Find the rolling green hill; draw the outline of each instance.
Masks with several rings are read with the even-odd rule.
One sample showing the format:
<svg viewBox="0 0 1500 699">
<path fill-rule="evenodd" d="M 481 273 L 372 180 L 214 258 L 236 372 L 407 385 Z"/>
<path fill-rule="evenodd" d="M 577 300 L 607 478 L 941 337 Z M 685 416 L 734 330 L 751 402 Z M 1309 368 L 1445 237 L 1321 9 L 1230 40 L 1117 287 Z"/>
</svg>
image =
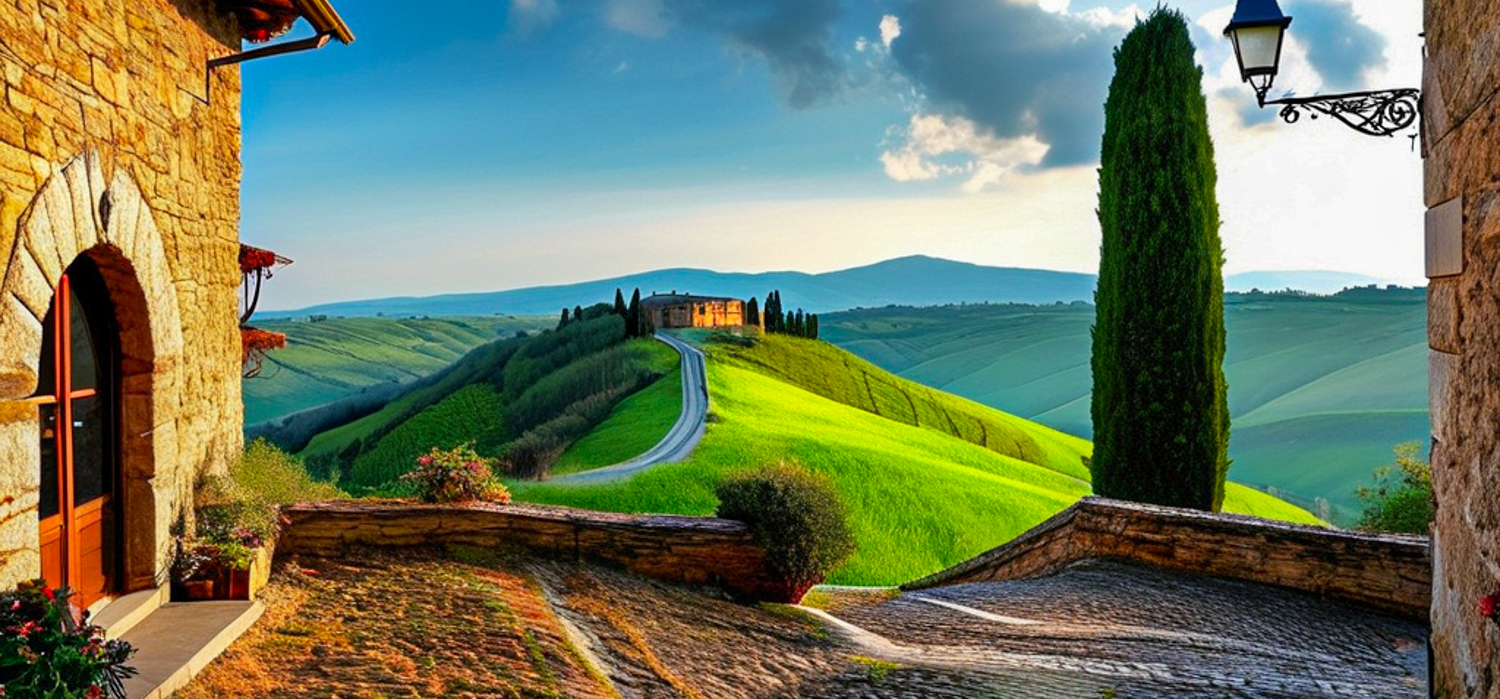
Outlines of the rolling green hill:
<svg viewBox="0 0 1500 699">
<path fill-rule="evenodd" d="M 341 486 L 362 492 L 386 486 L 410 469 L 415 458 L 435 446 L 447 448 L 471 441 L 485 455 L 506 458 L 510 464 L 550 462 L 607 416 L 618 403 L 674 371 L 678 359 L 673 351 L 651 340 L 625 340 L 623 320 L 606 309 L 558 330 L 495 341 L 477 348 L 449 367 L 421 381 L 377 411 L 315 435 L 299 453 L 319 477 L 338 475 Z"/>
<path fill-rule="evenodd" d="M 367 388 L 407 382 L 447 367 L 475 347 L 519 331 L 535 331 L 556 324 L 553 318 L 497 316 L 473 316 L 442 318 L 331 318 L 317 322 L 284 320 L 256 321 L 257 327 L 287 334 L 287 347 L 267 354 L 262 375 L 244 382 L 245 422 L 253 424 L 354 395 Z"/>
<path fill-rule="evenodd" d="M 583 487 L 531 482 L 511 483 L 517 499 L 616 511 L 710 514 L 716 505 L 713 486 L 730 473 L 780 461 L 794 461 L 830 477 L 848 506 L 859 550 L 829 581 L 852 584 L 894 584 L 939 570 L 1013 538 L 1090 492 L 1081 458 L 1091 451 L 1087 442 L 956 396 L 946 395 L 892 375 L 825 343 L 772 335 L 751 348 L 733 343 L 709 343 L 708 373 L 712 411 L 706 435 L 689 461 L 660 466 L 627 480 Z M 1242 486 L 1231 486 L 1225 507 L 1231 511 L 1303 522 L 1316 521 L 1305 512 Z M 590 436 L 627 432 L 630 426 L 662 419 L 659 402 L 625 402 Z"/>
<path fill-rule="evenodd" d="M 1353 490 L 1375 467 L 1390 462 L 1392 445 L 1426 436 L 1426 312 L 1424 291 L 1357 289 L 1326 298 L 1285 295 L 1229 295 L 1226 304 L 1228 343 L 1226 363 L 1233 431 L 1231 441 L 1232 479 L 1262 487 L 1274 487 L 1303 505 L 1324 497 L 1342 512 L 1343 522 L 1360 506 Z M 992 305 L 869 309 L 823 316 L 824 338 L 902 376 L 1083 437 L 1092 435 L 1089 413 L 1091 305 Z"/>
</svg>

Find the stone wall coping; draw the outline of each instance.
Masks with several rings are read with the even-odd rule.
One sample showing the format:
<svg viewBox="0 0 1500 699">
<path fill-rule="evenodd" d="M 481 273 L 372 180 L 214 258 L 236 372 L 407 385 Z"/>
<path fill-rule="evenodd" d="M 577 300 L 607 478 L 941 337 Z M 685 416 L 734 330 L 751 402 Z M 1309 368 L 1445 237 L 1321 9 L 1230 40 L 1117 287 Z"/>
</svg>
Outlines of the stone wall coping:
<svg viewBox="0 0 1500 699">
<path fill-rule="evenodd" d="M 564 506 L 523 503 L 470 502 L 466 503 L 428 503 L 405 499 L 382 499 L 311 502 L 291 504 L 282 507 L 282 514 L 293 517 L 304 514 L 318 514 L 365 517 L 373 519 L 406 517 L 415 514 L 464 514 L 490 513 L 548 522 L 589 524 L 594 526 L 668 530 L 690 530 L 709 533 L 742 534 L 748 532 L 748 527 L 742 522 L 711 517 L 655 514 L 631 514 L 588 510 Z"/>
<path fill-rule="evenodd" d="M 1019 579 L 1046 575 L 1083 560 L 1105 559 L 1249 581 L 1300 590 L 1424 619 L 1428 602 L 1414 594 L 1382 597 L 1380 591 L 1414 592 L 1429 585 L 1430 548 L 1426 537 L 1356 532 L 1256 518 L 1087 497 L 1012 540 L 964 562 L 901 586 L 907 591 L 985 580 Z M 1223 546 L 1225 556 L 1193 549 L 1179 531 L 1192 531 L 1191 542 L 1204 547 Z M 1272 561 L 1273 548 L 1294 546 L 1299 553 Z M 1291 576 L 1284 567 L 1288 561 L 1304 569 Z M 1362 586 L 1376 575 L 1379 585 Z M 1163 530 L 1179 530 L 1166 537 Z"/>
</svg>

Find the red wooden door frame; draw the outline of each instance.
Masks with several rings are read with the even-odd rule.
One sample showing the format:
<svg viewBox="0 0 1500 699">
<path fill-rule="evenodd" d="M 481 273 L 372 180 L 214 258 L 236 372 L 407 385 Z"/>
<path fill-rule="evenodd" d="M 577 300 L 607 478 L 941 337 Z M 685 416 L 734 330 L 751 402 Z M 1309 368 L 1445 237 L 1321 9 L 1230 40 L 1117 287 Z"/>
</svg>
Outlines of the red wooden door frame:
<svg viewBox="0 0 1500 699">
<path fill-rule="evenodd" d="M 56 532 L 62 552 L 61 580 L 49 580 L 49 584 L 66 586 L 81 594 L 77 604 L 86 608 L 103 595 L 85 587 L 85 573 L 80 558 L 82 550 L 78 511 L 85 508 L 92 517 L 101 512 L 107 512 L 110 496 L 106 494 L 81 506 L 75 503 L 76 486 L 74 476 L 74 401 L 100 395 L 97 388 L 73 389 L 72 364 L 72 286 L 68 275 L 64 272 L 54 292 L 52 325 L 45 330 L 52 333 L 54 386 L 52 395 L 36 396 L 37 406 L 56 405 L 54 432 L 59 513 L 38 523 L 43 543 Z M 100 587 L 108 588 L 108 570 L 99 572 L 104 578 Z M 108 415 L 113 413 L 113 406 L 102 406 Z M 106 473 L 106 483 L 111 475 Z"/>
</svg>

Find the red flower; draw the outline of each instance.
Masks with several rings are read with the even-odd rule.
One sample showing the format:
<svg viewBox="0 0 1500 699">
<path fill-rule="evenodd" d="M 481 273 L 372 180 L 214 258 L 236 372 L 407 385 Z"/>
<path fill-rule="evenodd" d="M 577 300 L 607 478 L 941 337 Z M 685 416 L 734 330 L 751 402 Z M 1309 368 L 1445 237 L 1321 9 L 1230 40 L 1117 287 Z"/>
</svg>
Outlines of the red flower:
<svg viewBox="0 0 1500 699">
<path fill-rule="evenodd" d="M 1479 602 L 1479 613 L 1484 617 L 1500 621 L 1500 617 L 1497 617 L 1497 613 L 1500 613 L 1500 593 L 1496 593 L 1483 597 Z"/>
<path fill-rule="evenodd" d="M 50 601 L 55 600 L 55 594 L 53 590 L 49 587 L 44 586 L 41 589 L 43 595 Z"/>
<path fill-rule="evenodd" d="M 86 699 L 102 699 L 103 695 L 103 690 L 99 685 L 95 684 L 90 686 L 86 693 Z"/>
</svg>

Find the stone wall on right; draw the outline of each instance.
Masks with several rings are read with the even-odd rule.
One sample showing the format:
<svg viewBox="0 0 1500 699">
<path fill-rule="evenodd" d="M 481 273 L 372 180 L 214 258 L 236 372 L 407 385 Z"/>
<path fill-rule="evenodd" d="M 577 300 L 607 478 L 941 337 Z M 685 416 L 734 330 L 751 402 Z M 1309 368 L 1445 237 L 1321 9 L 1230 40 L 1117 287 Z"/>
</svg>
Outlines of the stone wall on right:
<svg viewBox="0 0 1500 699">
<path fill-rule="evenodd" d="M 1425 0 L 1426 58 L 1424 81 L 1424 125 L 1427 276 L 1429 283 L 1430 404 L 1432 423 L 1432 465 L 1438 508 L 1432 537 L 1433 575 L 1431 618 L 1433 697 L 1500 699 L 1500 624 L 1480 615 L 1480 599 L 1500 591 L 1500 97 L 1500 0 Z"/>
</svg>

